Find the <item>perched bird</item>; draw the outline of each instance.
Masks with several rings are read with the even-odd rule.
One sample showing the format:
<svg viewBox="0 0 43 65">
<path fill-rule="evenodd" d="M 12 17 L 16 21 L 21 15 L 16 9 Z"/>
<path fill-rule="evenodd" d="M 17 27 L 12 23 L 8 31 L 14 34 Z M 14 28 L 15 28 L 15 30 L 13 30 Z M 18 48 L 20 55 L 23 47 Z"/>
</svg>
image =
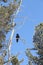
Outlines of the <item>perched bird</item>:
<svg viewBox="0 0 43 65">
<path fill-rule="evenodd" d="M 18 42 L 20 37 L 19 34 L 16 34 L 16 42 Z"/>
</svg>

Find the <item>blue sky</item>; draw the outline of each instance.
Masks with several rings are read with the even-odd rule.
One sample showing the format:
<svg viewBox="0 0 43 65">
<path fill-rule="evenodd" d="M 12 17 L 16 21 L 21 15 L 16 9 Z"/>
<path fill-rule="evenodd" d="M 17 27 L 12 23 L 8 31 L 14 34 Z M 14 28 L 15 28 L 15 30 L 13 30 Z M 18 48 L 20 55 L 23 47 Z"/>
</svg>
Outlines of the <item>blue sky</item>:
<svg viewBox="0 0 43 65">
<path fill-rule="evenodd" d="M 14 37 L 13 37 L 13 41 L 12 40 L 13 44 L 12 45 L 11 51 L 13 54 L 17 54 L 19 51 L 21 54 L 18 56 L 19 61 L 21 59 L 24 58 L 24 62 L 21 65 L 26 65 L 27 64 L 27 58 L 25 54 L 25 50 L 26 50 L 26 48 L 30 48 L 33 47 L 33 42 L 32 43 L 33 39 L 32 39 L 34 34 L 34 30 L 36 25 L 38 25 L 39 23 L 43 22 L 43 0 L 24 0 L 22 1 L 22 5 L 20 11 L 17 16 L 15 20 L 16 23 L 18 23 L 18 22 L 25 22 L 21 29 L 21 28 L 15 32 Z M 26 40 L 26 44 L 23 43 L 20 39 L 18 43 L 16 43 L 16 41 L 15 41 L 15 35 L 16 35 L 16 33 L 19 33 L 19 34 L 21 37 L 22 38 Z M 19 28 L 21 26 L 17 24 Z M 26 19 L 24 20 L 25 17 Z M 35 55 L 34 53 L 33 55 Z M 27 17 L 27 18 L 26 17 Z M 14 28 L 15 29 L 15 28 Z"/>
<path fill-rule="evenodd" d="M 23 27 L 22 25 L 22 29 L 21 27 L 19 30 L 17 30 L 15 34 L 16 34 L 16 33 L 20 33 L 19 34 L 21 37 L 22 38 L 26 40 L 26 44 L 23 44 L 23 43 L 20 39 L 19 43 L 15 43 L 17 42 L 13 39 L 13 43 L 12 48 L 13 46 L 12 50 L 13 49 L 12 53 L 16 52 L 14 53 L 17 54 L 17 52 L 21 52 L 21 54 L 17 57 L 20 59 L 24 58 L 24 62 L 20 65 L 26 65 L 27 63 L 27 58 L 25 54 L 25 52 L 26 48 L 30 48 L 33 47 L 33 41 L 32 43 L 33 39 L 31 38 L 33 38 L 35 26 L 42 22 L 43 22 L 43 0 L 23 0 L 22 5 L 20 11 L 17 16 L 15 20 L 17 22 L 21 22 L 21 21 L 26 23 L 24 23 Z M 33 55 L 35 55 L 35 54 L 32 50 Z M 24 18 L 26 18 L 27 17 L 27 19 L 25 19 L 25 21 L 24 20 Z M 14 34 L 14 39 L 15 37 L 15 36 Z M 15 52 L 15 50 L 16 50 L 16 51 Z"/>
</svg>

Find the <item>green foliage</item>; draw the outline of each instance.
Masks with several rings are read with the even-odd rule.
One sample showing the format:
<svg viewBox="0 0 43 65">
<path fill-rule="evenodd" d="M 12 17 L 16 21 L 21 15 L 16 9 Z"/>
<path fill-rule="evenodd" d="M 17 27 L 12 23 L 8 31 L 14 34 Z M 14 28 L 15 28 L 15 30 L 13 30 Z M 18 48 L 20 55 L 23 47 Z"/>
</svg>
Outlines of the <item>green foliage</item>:
<svg viewBox="0 0 43 65">
<path fill-rule="evenodd" d="M 7 33 L 16 25 L 13 25 L 13 17 L 17 16 L 16 15 L 16 14 L 21 2 L 21 0 L 16 4 L 17 1 L 12 2 L 14 3 L 11 2 L 8 6 L 4 6 L 0 5 L 0 32 L 2 32 L 0 35 L 0 42 L 3 42 L 4 41 L 6 37 L 6 33 Z M 7 3 L 7 0 L 2 0 L 5 2 L 6 1 Z M 13 15 L 14 13 L 14 16 Z"/>
<path fill-rule="evenodd" d="M 17 57 L 15 56 L 13 56 L 11 61 L 12 65 L 20 65 Z"/>
<path fill-rule="evenodd" d="M 30 61 L 32 61 L 34 65 L 35 64 L 35 65 L 43 65 L 43 23 L 41 23 L 35 27 L 35 33 L 33 37 L 34 48 L 35 47 L 35 49 L 33 49 L 34 51 L 35 49 L 38 51 L 36 52 L 38 54 L 38 58 L 37 55 L 36 56 L 34 56 L 30 53 L 30 49 L 26 50 L 26 54 L 28 56 L 28 58 L 30 58 Z M 32 49 L 31 49 L 32 50 Z"/>
<path fill-rule="evenodd" d="M 7 55 L 7 51 L 8 51 L 10 45 L 9 46 L 7 44 L 5 45 L 5 41 L 6 41 L 6 35 L 7 35 L 7 33 L 11 30 L 12 30 L 12 28 L 14 28 L 14 26 L 16 26 L 16 23 L 14 23 L 13 18 L 15 18 L 15 17 L 19 8 L 21 3 L 21 0 L 14 0 L 13 4 L 11 1 L 10 4 L 7 6 L 5 5 L 3 6 L 3 5 L 0 5 L 0 53 L 2 53 L 2 55 L 1 56 L 3 56 L 5 58 L 6 55 Z M 18 58 L 15 56 L 12 57 L 10 60 L 9 59 L 3 62 L 1 62 L 2 59 L 4 60 L 3 58 L 0 59 L 0 63 L 2 65 L 8 62 L 11 61 L 12 65 L 20 65 L 20 62 L 23 62 L 18 60 Z M 3 1 L 4 3 L 7 3 L 8 0 L 1 0 L 0 2 Z M 12 41 L 10 40 L 9 44 Z M 6 46 L 7 46 L 7 50 L 6 50 Z M 3 47 L 5 47 L 4 49 Z M 5 46 L 4 45 L 5 45 Z M 9 52 L 8 52 L 9 53 Z"/>
<path fill-rule="evenodd" d="M 35 31 L 35 35 L 33 36 L 33 40 L 35 47 L 41 49 L 39 48 L 43 48 L 43 23 L 39 24 L 41 25 L 36 26 Z"/>
</svg>

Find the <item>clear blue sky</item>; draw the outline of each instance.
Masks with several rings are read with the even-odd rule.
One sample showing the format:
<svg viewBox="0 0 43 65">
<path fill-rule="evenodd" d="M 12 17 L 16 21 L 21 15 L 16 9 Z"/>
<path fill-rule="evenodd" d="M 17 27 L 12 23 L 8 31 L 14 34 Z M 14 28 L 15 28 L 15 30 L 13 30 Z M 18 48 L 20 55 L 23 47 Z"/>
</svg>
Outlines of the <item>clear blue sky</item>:
<svg viewBox="0 0 43 65">
<path fill-rule="evenodd" d="M 15 33 L 13 40 L 12 49 L 11 50 L 13 54 L 17 54 L 18 52 L 22 52 L 21 53 L 18 57 L 19 60 L 23 58 L 24 58 L 24 62 L 20 65 L 26 65 L 27 63 L 27 58 L 25 54 L 25 52 L 26 48 L 30 48 L 34 46 L 31 44 L 33 44 L 32 40 L 33 42 L 32 38 L 34 33 L 34 29 L 36 25 L 37 25 L 41 22 L 43 22 L 43 0 L 23 0 L 20 12 L 18 14 L 15 20 L 15 22 L 19 22 L 22 21 L 23 23 L 23 20 L 25 23 L 21 29 L 17 30 Z M 23 44 L 23 43 L 20 39 L 19 43 L 16 43 L 15 38 L 16 33 L 20 33 L 19 34 L 21 37 L 22 38 L 26 40 L 26 44 Z M 24 16 L 25 17 L 26 17 L 28 18 L 24 21 Z M 26 21 L 27 22 L 25 22 L 25 21 Z M 34 55 L 34 54 L 33 53 L 33 55 Z"/>
</svg>

